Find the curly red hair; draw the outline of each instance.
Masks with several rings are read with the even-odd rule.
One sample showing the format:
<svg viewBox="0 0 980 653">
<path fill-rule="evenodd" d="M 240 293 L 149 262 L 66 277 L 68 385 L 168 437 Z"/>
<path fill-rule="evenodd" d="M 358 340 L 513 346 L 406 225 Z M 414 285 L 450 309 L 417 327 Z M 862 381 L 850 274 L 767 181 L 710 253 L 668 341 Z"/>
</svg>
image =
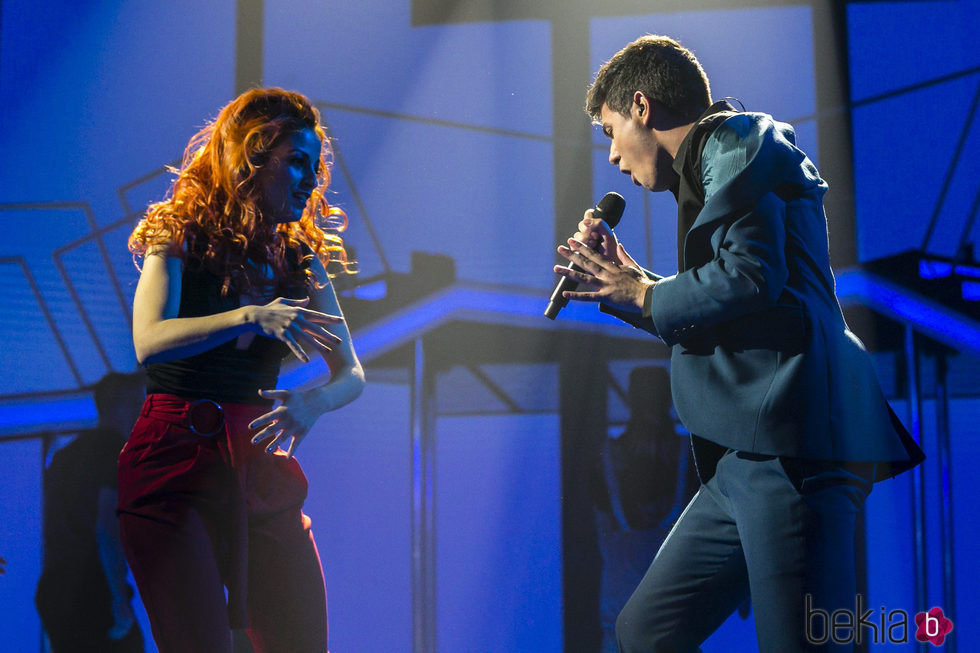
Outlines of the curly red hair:
<svg viewBox="0 0 980 653">
<path fill-rule="evenodd" d="M 172 170 L 177 176 L 164 200 L 149 205 L 147 212 L 128 239 L 135 260 L 160 247 L 197 269 L 204 268 L 222 280 L 222 296 L 231 291 L 242 292 L 253 288 L 265 290 L 319 285 L 309 266 L 296 265 L 307 247 L 306 257 L 317 256 L 326 268 L 331 261 L 339 261 L 341 270 L 351 273 L 353 264 L 348 261 L 342 240 L 338 235 L 348 224 L 343 210 L 329 204 L 324 196 L 330 182 L 329 165 L 331 150 L 317 110 L 302 94 L 277 88 L 251 88 L 221 109 L 216 119 L 197 132 L 187 144 L 180 167 Z M 263 218 L 258 207 L 257 172 L 268 162 L 270 150 L 284 137 L 307 128 L 312 129 L 321 141 L 318 182 L 299 221 L 277 224 Z M 259 272 L 264 269 L 272 269 L 272 280 Z"/>
</svg>

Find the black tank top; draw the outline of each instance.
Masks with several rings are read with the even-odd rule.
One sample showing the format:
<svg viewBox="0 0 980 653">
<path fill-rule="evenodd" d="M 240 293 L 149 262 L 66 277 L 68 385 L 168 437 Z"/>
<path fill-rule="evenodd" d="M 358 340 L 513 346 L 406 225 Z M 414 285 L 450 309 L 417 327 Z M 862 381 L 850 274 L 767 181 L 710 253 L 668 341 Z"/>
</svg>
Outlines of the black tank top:
<svg viewBox="0 0 980 653">
<path fill-rule="evenodd" d="M 147 394 L 158 393 L 175 395 L 189 399 L 206 398 L 221 402 L 268 405 L 274 402 L 258 396 L 258 389 L 275 389 L 282 360 L 291 351 L 284 343 L 276 339 L 256 334 L 247 347 L 240 349 L 236 338 L 201 353 L 181 359 L 146 365 L 147 377 Z M 235 309 L 240 306 L 239 293 L 230 292 L 225 298 L 220 295 L 221 280 L 207 271 L 188 270 L 186 264 L 182 273 L 181 298 L 178 317 L 201 317 Z M 283 294 L 288 297 L 299 298 L 307 295 L 305 288 Z"/>
</svg>

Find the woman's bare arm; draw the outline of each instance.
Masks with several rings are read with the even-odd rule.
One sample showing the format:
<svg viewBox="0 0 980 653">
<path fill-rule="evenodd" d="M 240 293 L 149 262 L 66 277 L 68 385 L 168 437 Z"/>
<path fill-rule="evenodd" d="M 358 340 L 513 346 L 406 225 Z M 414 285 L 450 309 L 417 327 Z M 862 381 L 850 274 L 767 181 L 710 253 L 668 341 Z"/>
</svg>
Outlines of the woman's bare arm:
<svg viewBox="0 0 980 653">
<path fill-rule="evenodd" d="M 342 317 L 323 313 L 305 308 L 308 301 L 278 298 L 265 305 L 248 305 L 209 316 L 178 318 L 181 289 L 181 262 L 179 258 L 165 255 L 163 251 L 146 255 L 134 300 L 133 323 L 133 339 L 138 361 L 143 364 L 183 358 L 208 350 L 249 331 L 281 340 L 303 361 L 310 360 L 298 341 L 303 341 L 316 348 L 330 347 L 339 341 L 324 326 L 342 321 Z"/>
<path fill-rule="evenodd" d="M 340 322 L 326 327 L 339 341 L 329 348 L 321 347 L 321 352 L 331 372 L 330 380 L 322 385 L 303 391 L 279 390 L 264 390 L 259 392 L 263 397 L 280 400 L 281 404 L 265 415 L 253 421 L 250 426 L 261 430 L 253 439 L 255 443 L 265 440 L 265 446 L 271 451 L 282 445 L 290 456 L 321 414 L 337 409 L 355 400 L 363 391 L 365 380 L 363 369 L 357 358 L 346 322 Z M 328 284 L 316 293 L 311 304 L 314 309 L 336 315 L 343 315 L 332 284 Z M 326 274 L 319 262 L 314 261 L 314 271 L 320 279 L 327 279 Z"/>
</svg>

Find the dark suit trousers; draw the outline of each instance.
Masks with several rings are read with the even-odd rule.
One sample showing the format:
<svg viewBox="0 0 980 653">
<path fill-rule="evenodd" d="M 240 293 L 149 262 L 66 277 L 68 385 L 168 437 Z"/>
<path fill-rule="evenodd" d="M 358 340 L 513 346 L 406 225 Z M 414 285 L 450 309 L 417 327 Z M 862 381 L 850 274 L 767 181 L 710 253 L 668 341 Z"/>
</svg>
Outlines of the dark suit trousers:
<svg viewBox="0 0 980 653">
<path fill-rule="evenodd" d="M 765 456 L 729 450 L 719 459 L 715 472 L 699 490 L 676 523 L 641 582 L 617 618 L 616 633 L 622 653 L 675 653 L 693 651 L 751 594 L 759 647 L 761 653 L 788 653 L 813 649 L 806 636 L 806 595 L 810 595 L 813 609 L 855 609 L 854 539 L 856 519 L 871 488 L 874 467 L 870 464 L 849 465 Z M 818 640 L 825 636 L 825 622 L 814 617 L 812 637 Z"/>
</svg>

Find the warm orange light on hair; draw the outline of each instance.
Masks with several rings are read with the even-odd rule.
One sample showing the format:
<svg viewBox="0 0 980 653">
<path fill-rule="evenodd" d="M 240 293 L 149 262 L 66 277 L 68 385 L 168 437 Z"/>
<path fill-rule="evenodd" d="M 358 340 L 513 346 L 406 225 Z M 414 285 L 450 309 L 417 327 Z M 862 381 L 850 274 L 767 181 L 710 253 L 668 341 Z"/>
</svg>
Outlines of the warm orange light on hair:
<svg viewBox="0 0 980 653">
<path fill-rule="evenodd" d="M 269 290 L 318 284 L 311 270 L 294 265 L 306 245 L 325 267 L 331 260 L 339 261 L 344 272 L 353 272 L 353 263 L 348 261 L 340 233 L 347 226 L 346 216 L 340 208 L 330 205 L 325 195 L 329 185 L 330 146 L 317 111 L 302 94 L 276 88 L 261 88 L 248 90 L 223 108 L 215 119 L 189 139 L 180 167 L 172 170 L 177 176 L 165 199 L 150 206 L 128 240 L 135 259 L 162 248 L 189 266 L 202 267 L 222 279 L 222 294 L 253 289 Z M 267 161 L 269 152 L 281 138 L 306 128 L 312 129 L 321 141 L 318 181 L 300 221 L 277 224 L 262 217 L 257 206 L 256 174 Z M 271 267 L 274 282 L 270 282 L 259 271 Z"/>
</svg>

